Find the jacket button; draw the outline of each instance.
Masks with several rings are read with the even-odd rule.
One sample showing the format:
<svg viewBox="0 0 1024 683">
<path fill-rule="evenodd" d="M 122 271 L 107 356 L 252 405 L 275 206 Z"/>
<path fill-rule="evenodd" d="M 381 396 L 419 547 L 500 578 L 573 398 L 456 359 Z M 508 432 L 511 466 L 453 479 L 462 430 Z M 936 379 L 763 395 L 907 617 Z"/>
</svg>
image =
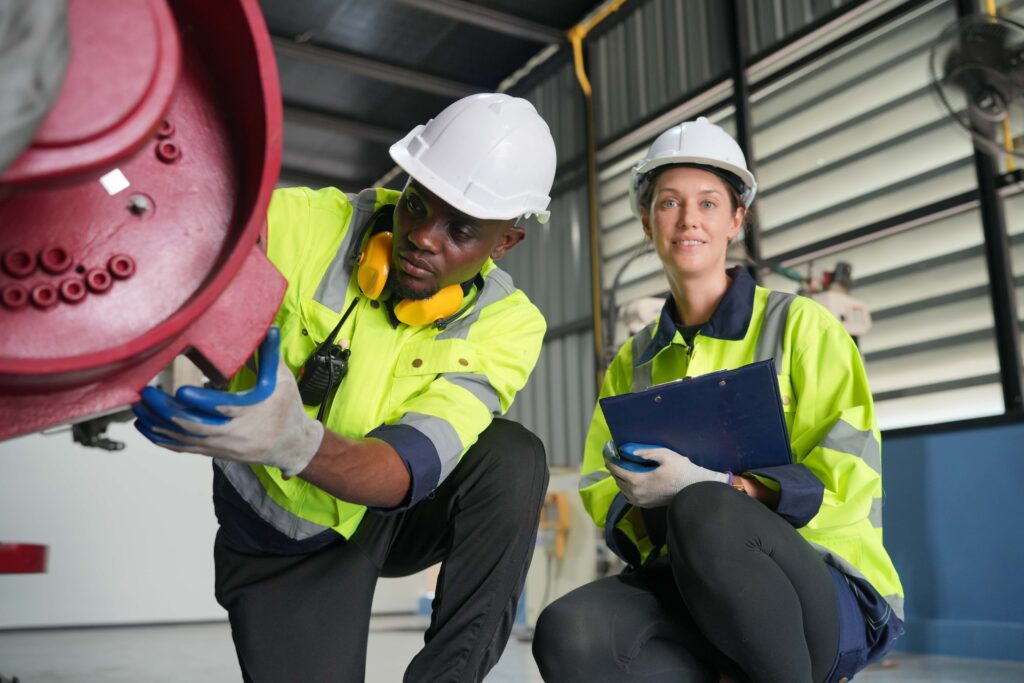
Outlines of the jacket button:
<svg viewBox="0 0 1024 683">
<path fill-rule="evenodd" d="M 782 404 L 785 405 L 789 405 L 791 401 L 790 397 L 786 396 L 783 396 L 781 400 Z"/>
<path fill-rule="evenodd" d="M 377 309 L 380 305 L 379 301 L 375 300 L 371 300 L 370 304 L 373 309 Z"/>
<path fill-rule="evenodd" d="M 422 359 L 416 359 L 413 360 L 411 364 L 415 368 L 420 368 L 423 362 Z"/>
<path fill-rule="evenodd" d="M 459 358 L 461 359 L 458 359 L 459 364 L 463 366 L 468 366 L 469 364 L 468 360 L 464 358 Z"/>
</svg>

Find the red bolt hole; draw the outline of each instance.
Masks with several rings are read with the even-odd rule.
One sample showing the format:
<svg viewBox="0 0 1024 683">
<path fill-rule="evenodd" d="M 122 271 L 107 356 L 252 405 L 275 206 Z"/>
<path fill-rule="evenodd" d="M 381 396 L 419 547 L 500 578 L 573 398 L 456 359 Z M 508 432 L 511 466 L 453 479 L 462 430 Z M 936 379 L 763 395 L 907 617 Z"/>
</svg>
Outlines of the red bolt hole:
<svg viewBox="0 0 1024 683">
<path fill-rule="evenodd" d="M 163 139 L 173 136 L 175 132 L 175 127 L 173 123 L 168 120 L 164 119 L 159 124 L 156 131 L 156 137 Z"/>
<path fill-rule="evenodd" d="M 59 274 L 65 271 L 71 267 L 73 261 L 67 250 L 59 246 L 44 248 L 39 255 L 40 266 L 47 272 L 51 274 Z"/>
<path fill-rule="evenodd" d="M 77 303 L 84 299 L 87 294 L 87 289 L 83 280 L 76 277 L 72 277 L 61 282 L 59 289 L 60 295 L 62 299 L 69 303 Z"/>
<path fill-rule="evenodd" d="M 56 287 L 49 283 L 44 283 L 38 285 L 32 289 L 30 296 L 32 303 L 37 307 L 43 309 L 53 306 L 58 302 L 58 293 Z"/>
<path fill-rule="evenodd" d="M 0 302 L 6 308 L 14 310 L 20 309 L 27 305 L 29 299 L 29 295 L 26 289 L 19 285 L 9 285 L 0 292 Z"/>
<path fill-rule="evenodd" d="M 35 260 L 29 252 L 22 249 L 11 249 L 4 254 L 2 261 L 2 268 L 11 276 L 17 278 L 24 278 L 31 274 L 35 269 Z"/>
<path fill-rule="evenodd" d="M 113 277 L 119 279 L 126 279 L 132 276 L 135 271 L 135 261 L 128 255 L 119 254 L 111 257 L 108 263 L 108 270 Z"/>
<path fill-rule="evenodd" d="M 95 293 L 102 293 L 110 289 L 113 283 L 112 277 L 105 269 L 93 268 L 87 272 L 84 279 L 89 290 Z"/>
<path fill-rule="evenodd" d="M 156 149 L 156 153 L 159 160 L 165 163 L 172 163 L 178 160 L 182 154 L 180 146 L 175 143 L 168 140 L 165 140 L 158 143 Z"/>
</svg>

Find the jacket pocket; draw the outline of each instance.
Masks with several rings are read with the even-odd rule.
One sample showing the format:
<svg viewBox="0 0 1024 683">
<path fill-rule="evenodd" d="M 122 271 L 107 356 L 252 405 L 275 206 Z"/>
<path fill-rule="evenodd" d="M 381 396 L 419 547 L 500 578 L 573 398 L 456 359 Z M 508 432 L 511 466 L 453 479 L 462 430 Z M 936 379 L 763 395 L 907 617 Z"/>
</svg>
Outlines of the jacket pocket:
<svg viewBox="0 0 1024 683">
<path fill-rule="evenodd" d="M 401 405 L 412 398 L 428 390 L 437 377 L 447 374 L 460 373 L 476 374 L 481 372 L 481 362 L 473 346 L 467 341 L 460 339 L 447 339 L 438 341 L 428 340 L 407 345 L 401 350 L 394 372 L 394 380 L 388 406 L 393 411 L 399 411 Z"/>
</svg>

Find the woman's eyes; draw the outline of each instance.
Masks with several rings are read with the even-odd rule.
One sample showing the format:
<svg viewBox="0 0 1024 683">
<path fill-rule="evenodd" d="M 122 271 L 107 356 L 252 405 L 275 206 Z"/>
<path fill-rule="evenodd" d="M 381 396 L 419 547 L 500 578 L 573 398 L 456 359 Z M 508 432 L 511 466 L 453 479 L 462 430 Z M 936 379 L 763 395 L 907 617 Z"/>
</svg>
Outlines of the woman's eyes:
<svg viewBox="0 0 1024 683">
<path fill-rule="evenodd" d="M 678 208 L 681 204 L 678 199 L 671 199 L 666 199 L 661 202 L 661 207 L 666 208 Z M 716 208 L 717 204 L 711 200 L 703 200 L 700 204 L 701 208 L 708 210 Z"/>
</svg>

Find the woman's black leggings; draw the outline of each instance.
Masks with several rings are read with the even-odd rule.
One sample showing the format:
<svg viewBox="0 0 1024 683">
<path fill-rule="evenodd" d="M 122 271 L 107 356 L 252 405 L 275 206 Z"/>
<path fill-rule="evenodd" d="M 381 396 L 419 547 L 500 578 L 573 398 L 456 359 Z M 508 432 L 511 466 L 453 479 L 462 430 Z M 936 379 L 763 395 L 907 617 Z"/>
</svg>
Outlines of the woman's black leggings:
<svg viewBox="0 0 1024 683">
<path fill-rule="evenodd" d="M 540 614 L 532 648 L 544 680 L 558 683 L 639 681 L 648 682 L 719 681 L 720 672 L 753 682 L 820 683 L 829 675 L 838 651 L 839 619 L 835 590 L 826 564 L 786 521 L 759 502 L 719 483 L 701 483 L 683 489 L 668 507 L 667 527 L 668 560 L 661 558 L 639 572 L 629 571 L 588 584 L 555 601 Z"/>
</svg>

